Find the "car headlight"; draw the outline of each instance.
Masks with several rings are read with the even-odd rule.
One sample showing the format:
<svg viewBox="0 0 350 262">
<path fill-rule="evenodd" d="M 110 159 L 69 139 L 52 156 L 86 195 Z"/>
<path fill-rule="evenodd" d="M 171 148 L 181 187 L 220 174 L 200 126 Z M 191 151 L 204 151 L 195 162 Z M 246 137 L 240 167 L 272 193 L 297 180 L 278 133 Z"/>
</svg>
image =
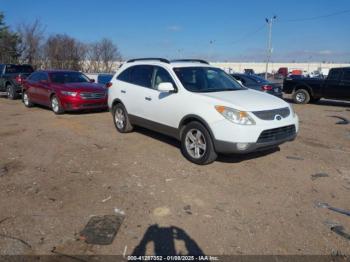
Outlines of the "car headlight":
<svg viewBox="0 0 350 262">
<path fill-rule="evenodd" d="M 62 94 L 68 96 L 76 97 L 77 96 L 77 92 L 65 91 L 61 91 Z"/>
<path fill-rule="evenodd" d="M 222 115 L 227 119 L 232 122 L 236 124 L 245 125 L 253 125 L 257 124 L 255 122 L 248 113 L 244 111 L 240 111 L 235 109 L 223 106 L 215 106 L 215 109 Z"/>
</svg>

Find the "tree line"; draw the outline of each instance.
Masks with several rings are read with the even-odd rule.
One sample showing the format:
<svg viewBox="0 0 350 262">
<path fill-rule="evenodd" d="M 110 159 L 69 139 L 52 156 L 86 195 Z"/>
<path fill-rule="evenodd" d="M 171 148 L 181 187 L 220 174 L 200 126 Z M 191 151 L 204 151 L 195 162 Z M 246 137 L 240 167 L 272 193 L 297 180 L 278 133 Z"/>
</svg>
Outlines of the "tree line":
<svg viewBox="0 0 350 262">
<path fill-rule="evenodd" d="M 17 26 L 16 30 L 12 30 L 4 23 L 4 14 L 0 12 L 0 63 L 21 63 L 30 64 L 37 69 L 43 68 L 60 69 L 75 70 L 98 73 L 101 72 L 114 72 L 114 68 L 115 62 L 120 62 L 122 58 L 117 45 L 111 40 L 107 38 L 91 43 L 85 43 L 77 39 L 66 34 L 53 34 L 46 37 L 45 28 L 39 20 L 29 23 L 23 23 Z"/>
</svg>

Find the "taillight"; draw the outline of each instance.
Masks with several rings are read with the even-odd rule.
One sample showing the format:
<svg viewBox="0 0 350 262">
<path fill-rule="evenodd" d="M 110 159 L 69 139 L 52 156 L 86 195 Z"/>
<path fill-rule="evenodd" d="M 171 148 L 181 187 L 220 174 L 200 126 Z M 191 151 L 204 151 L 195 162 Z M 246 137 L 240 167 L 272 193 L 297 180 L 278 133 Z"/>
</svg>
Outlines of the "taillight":
<svg viewBox="0 0 350 262">
<path fill-rule="evenodd" d="M 19 74 L 18 76 L 16 76 L 15 80 L 18 84 L 22 84 L 23 80 Z"/>
<path fill-rule="evenodd" d="M 113 85 L 112 82 L 109 82 L 105 84 L 106 88 L 109 88 Z"/>
<path fill-rule="evenodd" d="M 264 91 L 270 91 L 274 88 L 270 85 L 264 85 L 260 88 Z"/>
</svg>

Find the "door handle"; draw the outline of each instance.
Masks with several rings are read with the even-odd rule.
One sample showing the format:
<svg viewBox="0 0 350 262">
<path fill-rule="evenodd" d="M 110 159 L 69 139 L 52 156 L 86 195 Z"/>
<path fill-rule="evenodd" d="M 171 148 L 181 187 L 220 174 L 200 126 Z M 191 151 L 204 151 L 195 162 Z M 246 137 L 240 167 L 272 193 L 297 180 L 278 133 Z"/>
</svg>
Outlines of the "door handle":
<svg viewBox="0 0 350 262">
<path fill-rule="evenodd" d="M 150 97 L 145 97 L 145 100 L 150 101 L 153 99 Z"/>
<path fill-rule="evenodd" d="M 125 94 L 127 92 L 124 90 L 120 90 L 122 91 L 120 92 Z"/>
</svg>

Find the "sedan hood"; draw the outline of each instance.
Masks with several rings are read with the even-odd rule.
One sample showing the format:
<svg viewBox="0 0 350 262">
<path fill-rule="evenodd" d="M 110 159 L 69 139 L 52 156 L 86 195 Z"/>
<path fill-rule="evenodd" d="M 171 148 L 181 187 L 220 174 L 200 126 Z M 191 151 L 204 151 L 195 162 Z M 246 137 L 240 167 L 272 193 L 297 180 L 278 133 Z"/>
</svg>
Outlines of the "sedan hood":
<svg viewBox="0 0 350 262">
<path fill-rule="evenodd" d="M 107 90 L 104 86 L 99 84 L 93 83 L 68 83 L 64 84 L 59 84 L 59 86 L 62 90 L 63 89 L 71 91 L 90 92 L 106 92 Z"/>
<path fill-rule="evenodd" d="M 253 111 L 259 111 L 275 109 L 281 108 L 290 106 L 286 102 L 281 99 L 269 94 L 263 92 L 252 90 L 239 90 L 237 91 L 210 92 L 208 93 L 198 93 L 201 95 L 206 97 L 216 99 L 215 103 L 218 105 L 222 105 L 234 108 L 235 109 L 252 112 Z"/>
</svg>

